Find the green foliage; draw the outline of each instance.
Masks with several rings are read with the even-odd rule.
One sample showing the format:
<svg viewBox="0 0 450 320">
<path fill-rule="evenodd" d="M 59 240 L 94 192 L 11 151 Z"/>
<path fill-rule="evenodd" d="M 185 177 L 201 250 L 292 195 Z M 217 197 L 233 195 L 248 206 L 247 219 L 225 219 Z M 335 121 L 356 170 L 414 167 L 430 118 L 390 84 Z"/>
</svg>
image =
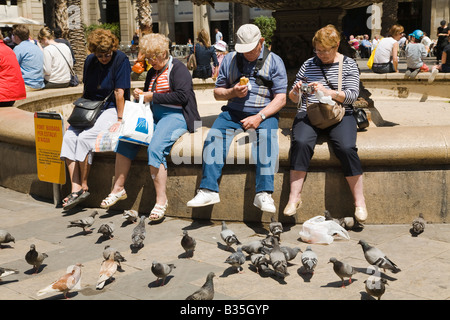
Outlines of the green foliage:
<svg viewBox="0 0 450 320">
<path fill-rule="evenodd" d="M 100 28 L 104 29 L 109 30 L 118 37 L 118 38 L 120 42 L 121 37 L 120 36 L 120 27 L 119 23 L 104 23 L 100 24 L 92 24 L 88 26 L 85 26 L 84 31 L 87 39 L 90 32 L 91 32 L 96 29 Z"/>
<path fill-rule="evenodd" d="M 263 38 L 264 36 L 266 45 L 269 46 L 272 42 L 272 37 L 276 28 L 276 21 L 274 17 L 260 16 L 255 18 L 253 23 L 257 26 L 258 26 L 261 31 L 262 36 Z"/>
</svg>

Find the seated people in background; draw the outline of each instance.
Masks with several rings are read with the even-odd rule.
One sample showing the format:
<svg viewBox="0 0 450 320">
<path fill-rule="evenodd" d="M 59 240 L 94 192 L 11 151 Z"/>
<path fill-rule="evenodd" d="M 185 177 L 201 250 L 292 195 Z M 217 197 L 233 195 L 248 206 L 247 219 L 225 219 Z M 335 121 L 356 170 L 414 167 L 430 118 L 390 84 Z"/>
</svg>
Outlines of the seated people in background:
<svg viewBox="0 0 450 320">
<path fill-rule="evenodd" d="M 69 41 L 63 37 L 62 32 L 62 31 L 59 27 L 55 27 L 53 31 L 54 36 L 54 40 L 59 43 L 63 43 L 67 45 L 69 47 L 71 54 L 73 62 L 73 65 L 75 65 L 76 61 L 73 50 L 71 46 Z"/>
<path fill-rule="evenodd" d="M 373 64 L 372 71 L 376 73 L 387 73 L 398 72 L 398 60 L 399 44 L 398 40 L 402 37 L 402 34 L 404 30 L 403 26 L 399 25 L 393 25 L 389 30 L 389 37 L 382 38 L 378 43 L 376 49 L 374 56 L 374 60 Z"/>
<path fill-rule="evenodd" d="M 423 58 L 427 57 L 427 51 L 425 47 L 421 42 L 424 33 L 420 30 L 416 30 L 410 34 L 411 38 L 411 42 L 407 44 L 405 51 L 406 56 L 407 68 L 406 73 L 405 71 L 405 76 L 414 79 L 419 72 L 428 72 L 429 70 L 428 66 L 423 62 Z"/>
</svg>

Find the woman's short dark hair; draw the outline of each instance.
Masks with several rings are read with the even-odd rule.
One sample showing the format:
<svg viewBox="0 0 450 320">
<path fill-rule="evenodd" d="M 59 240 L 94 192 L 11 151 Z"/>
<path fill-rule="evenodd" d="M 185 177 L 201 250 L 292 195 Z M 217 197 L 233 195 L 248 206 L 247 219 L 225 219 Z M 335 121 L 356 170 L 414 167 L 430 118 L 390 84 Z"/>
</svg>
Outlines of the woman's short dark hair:
<svg viewBox="0 0 450 320">
<path fill-rule="evenodd" d="M 13 30 L 12 34 L 16 37 L 18 37 L 21 41 L 25 41 L 29 39 L 30 33 L 30 32 L 28 28 L 26 25 L 13 25 Z"/>
</svg>

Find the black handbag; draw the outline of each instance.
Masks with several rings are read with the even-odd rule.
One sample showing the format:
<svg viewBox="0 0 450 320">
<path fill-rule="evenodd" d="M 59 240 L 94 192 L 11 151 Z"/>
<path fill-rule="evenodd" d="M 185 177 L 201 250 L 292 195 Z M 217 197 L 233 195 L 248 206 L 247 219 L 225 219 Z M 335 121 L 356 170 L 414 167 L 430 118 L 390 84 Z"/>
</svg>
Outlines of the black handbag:
<svg viewBox="0 0 450 320">
<path fill-rule="evenodd" d="M 78 99 L 74 102 L 74 108 L 70 116 L 67 121 L 72 126 L 78 128 L 83 128 L 92 127 L 95 123 L 102 110 L 104 106 L 111 96 L 114 91 L 114 89 L 104 100 L 100 101 L 95 101 L 84 98 L 83 97 Z"/>
<path fill-rule="evenodd" d="M 365 110 L 361 108 L 357 108 L 353 107 L 353 116 L 355 117 L 357 124 L 359 130 L 362 130 L 368 127 L 369 126 L 369 122 Z"/>
</svg>

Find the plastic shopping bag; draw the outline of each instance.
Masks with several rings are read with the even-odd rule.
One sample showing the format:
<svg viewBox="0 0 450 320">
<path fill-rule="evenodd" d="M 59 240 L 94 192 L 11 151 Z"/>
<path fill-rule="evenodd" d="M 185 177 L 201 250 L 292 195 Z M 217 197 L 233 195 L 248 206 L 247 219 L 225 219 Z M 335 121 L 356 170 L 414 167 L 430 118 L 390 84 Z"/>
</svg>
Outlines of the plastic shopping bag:
<svg viewBox="0 0 450 320">
<path fill-rule="evenodd" d="M 121 129 L 119 140 L 141 145 L 148 146 L 151 140 L 153 133 L 153 115 L 149 103 L 144 104 L 144 96 L 140 94 L 139 102 L 126 101 L 125 104 Z"/>
<path fill-rule="evenodd" d="M 104 131 L 99 133 L 96 140 L 94 151 L 97 152 L 101 152 L 116 151 L 120 133 L 119 131 L 112 132 L 108 130 L 109 131 Z"/>
<path fill-rule="evenodd" d="M 302 241 L 309 243 L 324 244 L 330 244 L 334 241 L 334 236 L 338 235 L 345 239 L 349 240 L 350 238 L 347 231 L 334 221 L 330 220 L 325 220 L 325 216 L 316 216 L 304 222 L 302 227 L 302 231 L 299 232 Z"/>
</svg>

